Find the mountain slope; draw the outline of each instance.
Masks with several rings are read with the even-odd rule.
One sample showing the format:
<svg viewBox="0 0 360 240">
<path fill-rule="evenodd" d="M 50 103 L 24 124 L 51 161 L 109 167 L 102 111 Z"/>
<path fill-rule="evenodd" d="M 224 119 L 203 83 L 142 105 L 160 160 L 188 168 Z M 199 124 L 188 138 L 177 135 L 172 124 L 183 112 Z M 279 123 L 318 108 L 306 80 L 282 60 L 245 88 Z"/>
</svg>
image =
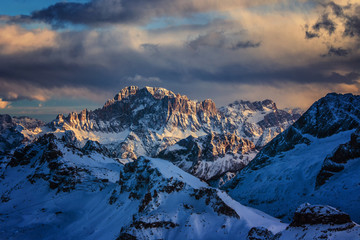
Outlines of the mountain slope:
<svg viewBox="0 0 360 240">
<path fill-rule="evenodd" d="M 358 135 L 350 137 L 360 125 L 360 96 L 333 94 L 329 94 L 315 103 L 310 108 L 295 124 L 275 138 L 263 148 L 251 163 L 246 167 L 230 182 L 224 187 L 232 197 L 244 204 L 255 207 L 270 214 L 289 221 L 296 207 L 304 202 L 330 205 L 349 213 L 357 223 L 360 219 L 360 210 L 356 207 L 360 202 L 360 181 L 357 176 L 360 169 L 360 164 L 358 156 L 349 154 L 351 160 L 342 161 L 342 171 L 337 171 L 323 181 L 321 187 L 318 183 L 319 175 L 324 174 L 324 162 L 337 152 L 341 144 L 350 145 L 349 141 L 353 140 L 352 146 L 358 146 L 354 142 Z M 338 196 L 347 196 L 344 199 Z"/>
<path fill-rule="evenodd" d="M 32 239 L 36 238 L 47 239 L 122 239 L 126 237 L 135 237 L 139 239 L 185 239 L 189 238 L 200 239 L 244 239 L 252 227 L 264 227 L 276 233 L 284 229 L 286 225 L 275 219 L 256 210 L 245 207 L 231 199 L 227 194 L 216 189 L 211 188 L 205 183 L 176 167 L 168 161 L 141 157 L 137 161 L 124 165 L 95 151 L 90 151 L 89 148 L 79 149 L 57 138 L 53 135 L 47 134 L 20 150 L 11 158 L 7 160 L 7 166 L 2 173 L 0 193 L 1 199 L 0 214 L 0 237 L 6 239 Z"/>
<path fill-rule="evenodd" d="M 252 159 L 256 153 L 254 144 L 247 139 L 241 138 L 234 134 L 219 134 L 214 133 L 196 138 L 191 136 L 182 140 L 160 152 L 158 156 L 159 158 L 166 159 L 188 172 L 199 178 L 207 181 L 221 176 L 226 173 L 235 173 L 247 165 Z"/>
</svg>

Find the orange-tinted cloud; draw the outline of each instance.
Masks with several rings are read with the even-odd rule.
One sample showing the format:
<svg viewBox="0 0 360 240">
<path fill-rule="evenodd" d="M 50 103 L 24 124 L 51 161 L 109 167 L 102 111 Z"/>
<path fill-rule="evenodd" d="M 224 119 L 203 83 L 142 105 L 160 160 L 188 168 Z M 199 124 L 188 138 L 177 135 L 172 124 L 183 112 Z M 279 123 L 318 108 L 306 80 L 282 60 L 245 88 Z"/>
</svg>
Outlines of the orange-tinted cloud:
<svg viewBox="0 0 360 240">
<path fill-rule="evenodd" d="M 1 97 L 0 99 L 0 109 L 4 109 L 10 105 L 10 102 L 6 101 L 3 101 Z"/>
<path fill-rule="evenodd" d="M 27 52 L 36 50 L 40 48 L 51 47 L 56 47 L 56 36 L 57 34 L 53 31 L 45 29 L 40 29 L 28 30 L 20 27 L 16 25 L 7 25 L 3 26 L 0 26 L 0 54 L 12 54 L 20 52 Z"/>
</svg>

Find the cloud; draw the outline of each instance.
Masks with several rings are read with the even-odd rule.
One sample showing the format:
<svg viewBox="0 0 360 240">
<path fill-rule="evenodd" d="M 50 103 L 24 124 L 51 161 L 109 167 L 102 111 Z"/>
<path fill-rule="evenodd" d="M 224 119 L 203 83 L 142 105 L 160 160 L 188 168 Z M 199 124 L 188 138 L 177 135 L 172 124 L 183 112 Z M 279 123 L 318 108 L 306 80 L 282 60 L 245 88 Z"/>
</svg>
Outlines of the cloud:
<svg viewBox="0 0 360 240">
<path fill-rule="evenodd" d="M 10 106 L 10 102 L 6 101 L 3 101 L 1 97 L 0 99 L 0 109 L 4 109 Z"/>
<path fill-rule="evenodd" d="M 355 37 L 360 37 L 360 20 L 359 16 L 360 12 L 360 4 L 355 2 L 350 1 L 345 5 L 336 4 L 336 3 L 332 1 L 324 5 L 323 4 L 324 11 L 317 21 L 312 27 L 315 32 L 319 33 L 320 30 L 323 29 L 327 31 L 329 35 L 333 34 L 339 26 L 344 36 Z M 334 16 L 331 18 L 330 20 L 330 16 Z"/>
<path fill-rule="evenodd" d="M 141 83 L 157 83 L 161 82 L 161 79 L 157 77 L 145 77 L 137 74 L 133 77 L 127 77 L 126 80 L 130 82 L 134 82 L 138 84 Z"/>
<path fill-rule="evenodd" d="M 4 96 L 0 101 L 0 106 L 5 106 L 1 104 L 9 103 L 7 104 L 9 105 L 11 101 L 14 101 L 26 99 L 31 100 L 35 100 L 43 102 L 47 101 L 51 99 L 59 99 L 64 98 L 69 99 L 76 99 L 85 98 L 94 101 L 102 103 L 108 96 L 111 91 L 107 92 L 103 90 L 95 89 L 90 89 L 86 87 L 72 87 L 74 86 L 50 87 L 40 86 L 35 83 L 34 84 L 26 83 L 11 82 L 0 79 L 0 96 Z M 43 106 L 40 102 L 39 107 Z"/>
<path fill-rule="evenodd" d="M 360 37 L 360 18 L 357 16 L 347 16 L 344 18 L 346 18 L 344 34 L 345 36 L 356 37 L 354 36 Z M 360 8 L 360 6 L 357 7 Z M 359 12 L 358 14 L 360 14 Z"/>
<path fill-rule="evenodd" d="M 240 41 L 233 46 L 232 49 L 237 49 L 254 48 L 258 48 L 261 44 L 261 42 L 253 42 L 249 40 L 247 41 Z"/>
<path fill-rule="evenodd" d="M 329 35 L 330 35 L 336 30 L 335 23 L 329 18 L 329 14 L 327 13 L 326 13 L 322 15 L 318 20 L 312 27 L 316 32 L 318 32 L 322 29 L 327 30 Z"/>
<path fill-rule="evenodd" d="M 332 56 L 337 56 L 344 57 L 349 55 L 350 51 L 351 50 L 340 48 L 342 47 L 336 48 L 332 46 L 330 46 L 329 49 L 328 53 L 324 55 L 322 55 L 323 57 Z"/>
<path fill-rule="evenodd" d="M 359 17 L 360 11 L 360 4 L 355 1 L 350 1 L 345 3 L 341 1 L 338 3 L 331 1 L 324 4 L 320 5 L 320 9 L 322 9 L 321 15 L 312 27 L 312 31 L 308 31 L 308 25 L 305 25 L 305 38 L 314 40 L 318 39 L 323 42 L 323 44 L 327 46 L 327 52 L 319 55 L 323 57 L 346 57 L 350 55 L 350 53 L 359 51 L 360 47 L 358 43 L 360 40 L 360 21 Z M 337 44 L 337 48 L 333 46 Z"/>
<path fill-rule="evenodd" d="M 21 53 L 26 52 L 32 51 L 43 48 L 52 47 L 56 47 L 56 38 L 57 34 L 54 32 L 49 30 L 43 29 L 26 30 L 15 25 L 0 26 L 0 54 L 13 54 L 21 52 Z"/>
<path fill-rule="evenodd" d="M 305 34 L 305 38 L 307 39 L 318 38 L 321 36 L 317 33 L 315 33 L 310 31 L 306 31 Z"/>
<path fill-rule="evenodd" d="M 7 21 L 16 23 L 27 22 L 32 20 L 43 21 L 51 24 L 56 27 L 65 27 L 66 23 L 93 25 L 111 24 L 118 23 L 125 24 L 132 23 L 143 24 L 154 18 L 169 17 L 182 17 L 197 13 L 220 11 L 225 11 L 237 8 L 243 8 L 265 6 L 272 4 L 286 4 L 289 0 L 243 0 L 239 1 L 233 0 L 225 0 L 221 1 L 213 0 L 175 0 L 171 1 L 165 0 L 154 0 L 150 1 L 146 0 L 91 0 L 85 3 L 69 2 L 59 2 L 43 9 L 32 12 L 30 16 L 23 15 L 8 18 Z M 6 15 L 1 17 L 6 20 Z"/>
<path fill-rule="evenodd" d="M 210 32 L 210 33 L 206 33 L 208 34 L 198 36 L 195 40 L 190 41 L 188 44 L 191 48 L 195 50 L 199 48 L 200 47 L 211 47 L 220 48 L 224 46 L 226 42 L 226 40 L 223 32 Z"/>
</svg>

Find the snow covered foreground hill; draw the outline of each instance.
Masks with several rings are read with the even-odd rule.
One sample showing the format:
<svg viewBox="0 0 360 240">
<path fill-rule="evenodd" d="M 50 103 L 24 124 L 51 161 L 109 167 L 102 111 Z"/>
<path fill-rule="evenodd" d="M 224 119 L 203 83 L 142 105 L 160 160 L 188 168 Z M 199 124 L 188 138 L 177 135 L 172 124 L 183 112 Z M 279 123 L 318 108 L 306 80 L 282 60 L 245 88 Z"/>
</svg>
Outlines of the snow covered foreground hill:
<svg viewBox="0 0 360 240">
<path fill-rule="evenodd" d="M 292 224 L 288 225 L 259 211 L 242 205 L 231 198 L 223 191 L 213 188 L 165 160 L 141 157 L 136 161 L 123 164 L 102 154 L 95 149 L 84 148 L 80 149 L 56 138 L 53 134 L 43 136 L 23 149 L 18 149 L 12 158 L 5 158 L 1 174 L 0 239 L 105 239 L 229 239 L 311 239 L 315 237 L 329 239 L 357 239 L 360 235 L 360 226 L 353 222 L 348 215 L 326 206 L 302 206 Z"/>
<path fill-rule="evenodd" d="M 15 152 L 14 156 L 5 160 L 7 166 L 1 171 L 0 239 L 7 239 L 199 239 L 245 239 L 252 227 L 260 227 L 268 229 L 274 234 L 285 229 L 286 225 L 275 219 L 254 209 L 248 208 L 231 199 L 226 193 L 210 187 L 205 183 L 165 160 L 141 157 L 137 161 L 124 165 L 95 151 L 79 149 L 49 134 L 43 136 L 20 151 Z"/>
<path fill-rule="evenodd" d="M 360 96 L 333 94 L 330 94 L 314 103 L 306 113 L 293 125 L 275 138 L 261 150 L 252 162 L 246 167 L 224 187 L 233 198 L 246 205 L 254 207 L 286 221 L 290 221 L 297 206 L 305 202 L 316 204 L 330 205 L 348 213 L 356 222 L 360 222 L 360 180 L 359 176 L 360 168 Z"/>
</svg>

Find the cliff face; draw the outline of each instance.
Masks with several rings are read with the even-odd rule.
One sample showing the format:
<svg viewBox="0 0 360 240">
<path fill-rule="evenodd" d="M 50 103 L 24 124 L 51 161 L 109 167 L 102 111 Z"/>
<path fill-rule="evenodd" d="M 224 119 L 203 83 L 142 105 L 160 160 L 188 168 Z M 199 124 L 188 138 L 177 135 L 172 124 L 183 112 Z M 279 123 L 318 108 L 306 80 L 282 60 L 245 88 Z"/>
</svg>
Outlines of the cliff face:
<svg viewBox="0 0 360 240">
<path fill-rule="evenodd" d="M 213 133 L 196 138 L 191 136 L 182 140 L 160 152 L 158 156 L 160 158 L 167 159 L 184 170 L 206 181 L 221 177 L 224 173 L 235 173 L 246 166 L 256 152 L 254 144 L 250 141 L 233 134 L 228 133 L 222 134 Z"/>
</svg>

